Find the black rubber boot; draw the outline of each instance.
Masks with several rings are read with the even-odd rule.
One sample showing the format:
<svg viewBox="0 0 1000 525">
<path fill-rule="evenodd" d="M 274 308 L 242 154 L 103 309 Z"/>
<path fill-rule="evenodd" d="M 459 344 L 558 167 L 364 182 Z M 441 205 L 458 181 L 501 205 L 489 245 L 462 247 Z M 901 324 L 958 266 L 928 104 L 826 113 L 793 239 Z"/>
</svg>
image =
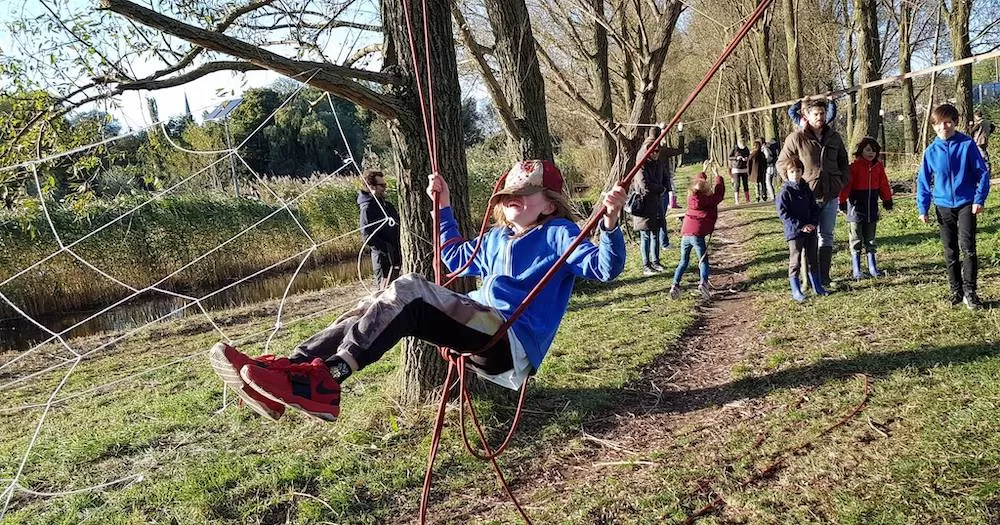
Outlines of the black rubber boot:
<svg viewBox="0 0 1000 525">
<path fill-rule="evenodd" d="M 819 260 L 819 272 L 821 280 L 821 284 L 825 287 L 829 287 L 831 284 L 830 272 L 832 260 L 833 250 L 833 246 L 823 246 L 819 248 L 818 258 Z"/>
</svg>

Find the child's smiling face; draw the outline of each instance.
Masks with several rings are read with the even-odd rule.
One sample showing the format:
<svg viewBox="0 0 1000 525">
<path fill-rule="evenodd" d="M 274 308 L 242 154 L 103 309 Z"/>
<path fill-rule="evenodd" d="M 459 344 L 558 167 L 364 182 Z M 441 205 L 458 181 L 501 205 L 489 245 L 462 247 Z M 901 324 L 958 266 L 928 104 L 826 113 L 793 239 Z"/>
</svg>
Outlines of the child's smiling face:
<svg viewBox="0 0 1000 525">
<path fill-rule="evenodd" d="M 545 195 L 543 191 L 527 195 L 504 195 L 500 197 L 504 216 L 506 220 L 515 226 L 515 230 L 520 232 L 536 224 L 542 215 L 548 215 L 555 212 L 556 206 Z"/>
<path fill-rule="evenodd" d="M 940 139 L 947 140 L 955 134 L 956 130 L 956 122 L 950 118 L 943 118 L 933 124 L 933 128 Z"/>
<path fill-rule="evenodd" d="M 876 156 L 876 152 L 874 150 L 870 145 L 866 145 L 862 151 L 862 157 L 866 160 L 870 162 L 874 160 Z"/>
</svg>

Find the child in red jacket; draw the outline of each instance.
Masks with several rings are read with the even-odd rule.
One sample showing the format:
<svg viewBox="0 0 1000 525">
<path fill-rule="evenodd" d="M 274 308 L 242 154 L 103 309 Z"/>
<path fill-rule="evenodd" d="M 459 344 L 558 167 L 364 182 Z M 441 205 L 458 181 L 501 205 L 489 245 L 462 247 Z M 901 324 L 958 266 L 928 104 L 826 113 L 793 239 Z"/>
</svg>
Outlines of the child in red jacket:
<svg viewBox="0 0 1000 525">
<path fill-rule="evenodd" d="M 868 269 L 871 276 L 877 277 L 881 275 L 877 266 L 875 237 L 876 225 L 879 218 L 878 202 L 880 197 L 886 210 L 892 210 L 892 192 L 882 163 L 878 161 L 880 145 L 874 138 L 864 137 L 858 144 L 854 153 L 855 159 L 850 166 L 849 181 L 839 195 L 839 203 L 841 211 L 847 214 L 852 262 L 853 279 L 862 279 L 861 264 L 861 251 L 867 252 Z"/>
<path fill-rule="evenodd" d="M 705 171 L 700 172 L 693 180 L 688 194 L 687 209 L 682 223 L 680 250 L 680 260 L 674 274 L 674 279 L 669 293 L 672 299 L 679 297 L 681 279 L 690 262 L 690 254 L 693 248 L 699 259 L 700 280 L 698 289 L 703 298 L 707 300 L 711 298 L 708 281 L 709 275 L 709 265 L 706 241 L 706 236 L 713 234 L 718 214 L 718 207 L 724 197 L 724 180 L 713 167 L 715 178 L 714 188 L 709 182 Z"/>
</svg>

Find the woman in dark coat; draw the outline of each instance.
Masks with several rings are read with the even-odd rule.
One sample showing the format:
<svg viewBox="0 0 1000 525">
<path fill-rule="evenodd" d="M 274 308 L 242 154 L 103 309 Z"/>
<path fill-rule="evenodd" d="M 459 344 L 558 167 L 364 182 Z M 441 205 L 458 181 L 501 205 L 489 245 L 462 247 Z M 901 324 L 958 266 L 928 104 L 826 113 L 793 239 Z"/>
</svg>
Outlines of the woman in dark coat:
<svg viewBox="0 0 1000 525">
<path fill-rule="evenodd" d="M 767 159 L 762 149 L 763 143 L 760 139 L 754 142 L 749 159 L 749 176 L 750 180 L 755 181 L 757 190 L 757 202 L 766 201 L 768 197 L 767 174 Z"/>
<path fill-rule="evenodd" d="M 663 163 L 659 161 L 659 152 L 657 148 L 642 165 L 641 173 L 635 177 L 630 188 L 630 192 L 638 194 L 641 198 L 641 205 L 631 210 L 633 228 L 640 233 L 640 250 L 642 259 L 644 275 L 652 275 L 666 270 L 660 263 L 659 231 L 664 226 L 664 211 L 662 207 L 662 196 L 666 188 L 664 181 L 665 172 Z M 649 147 L 655 142 L 648 137 L 638 152 L 637 163 Z"/>
</svg>

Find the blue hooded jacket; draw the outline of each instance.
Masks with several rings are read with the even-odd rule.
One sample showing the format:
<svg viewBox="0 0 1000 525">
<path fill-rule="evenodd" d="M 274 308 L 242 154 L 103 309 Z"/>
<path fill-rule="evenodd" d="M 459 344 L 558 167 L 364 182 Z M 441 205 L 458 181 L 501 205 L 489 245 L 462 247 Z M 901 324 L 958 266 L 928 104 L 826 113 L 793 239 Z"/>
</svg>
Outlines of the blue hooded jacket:
<svg viewBox="0 0 1000 525">
<path fill-rule="evenodd" d="M 956 132 L 950 139 L 944 140 L 938 138 L 931 143 L 924 152 L 922 162 L 917 175 L 917 207 L 920 215 L 927 215 L 933 196 L 933 203 L 938 207 L 955 208 L 970 204 L 984 205 L 989 192 L 989 170 L 975 143 L 969 136 Z"/>
<path fill-rule="evenodd" d="M 580 228 L 568 219 L 552 218 L 514 237 L 510 228 L 494 227 L 485 233 L 482 246 L 462 276 L 478 276 L 482 278 L 481 287 L 468 294 L 471 298 L 498 311 L 506 318 L 512 314 L 580 232 Z M 611 231 L 601 230 L 599 246 L 586 241 L 579 244 L 558 272 L 511 327 L 533 367 L 538 369 L 551 344 L 568 304 L 576 276 L 608 282 L 622 273 L 625 263 L 625 241 L 620 226 Z M 451 208 L 443 208 L 441 212 L 440 234 L 442 246 L 442 261 L 453 271 L 464 265 L 472 254 L 476 241 L 462 239 Z"/>
<path fill-rule="evenodd" d="M 778 214 L 783 223 L 785 239 L 789 241 L 808 234 L 801 231 L 804 226 L 809 225 L 818 226 L 819 222 L 820 209 L 815 199 L 814 195 L 807 182 L 801 179 L 797 185 L 787 180 L 783 185 L 775 202 Z"/>
</svg>

